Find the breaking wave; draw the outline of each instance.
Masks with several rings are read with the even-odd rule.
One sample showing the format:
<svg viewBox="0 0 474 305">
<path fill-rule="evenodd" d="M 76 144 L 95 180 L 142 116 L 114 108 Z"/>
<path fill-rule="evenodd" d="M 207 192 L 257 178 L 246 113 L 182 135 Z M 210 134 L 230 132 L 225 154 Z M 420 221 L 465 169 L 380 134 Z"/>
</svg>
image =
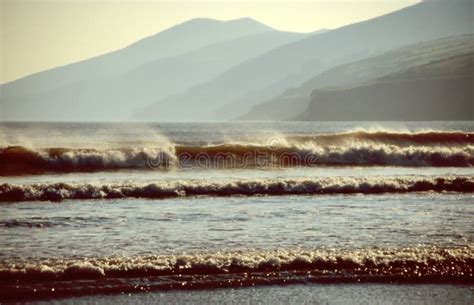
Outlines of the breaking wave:
<svg viewBox="0 0 474 305">
<path fill-rule="evenodd" d="M 469 176 L 427 177 L 408 177 L 391 178 L 383 177 L 358 178 L 342 177 L 279 179 L 246 179 L 222 181 L 194 180 L 186 180 L 164 181 L 146 184 L 140 183 L 100 184 L 77 183 L 73 184 L 59 183 L 15 184 L 5 183 L 0 185 L 0 202 L 31 201 L 47 200 L 52 201 L 58 201 L 72 199 L 105 199 L 128 198 L 147 198 L 154 199 L 195 196 L 219 196 L 296 195 L 339 194 L 369 194 L 423 192 L 431 191 L 436 192 L 458 192 L 467 193 L 474 192 L 474 178 Z"/>
<path fill-rule="evenodd" d="M 175 155 L 172 148 L 142 148 L 138 149 L 132 148 L 110 149 L 101 150 L 89 149 L 54 148 L 44 149 L 30 149 L 20 146 L 13 146 L 0 149 L 0 175 L 32 173 L 53 172 L 97 171 L 120 169 L 144 169 L 160 166 L 165 167 L 169 166 L 175 162 Z"/>
<path fill-rule="evenodd" d="M 12 175 L 51 172 L 72 172 L 129 169 L 147 170 L 159 168 L 167 168 L 176 166 L 187 167 L 238 168 L 276 166 L 432 166 L 470 167 L 474 165 L 474 133 L 458 132 L 440 132 L 406 133 L 356 131 L 344 133 L 294 136 L 288 137 L 271 137 L 265 141 L 216 143 L 196 145 L 188 144 L 171 144 L 165 147 L 153 148 L 114 148 L 108 149 L 50 148 L 31 149 L 21 146 L 0 147 L 0 175 Z"/>
<path fill-rule="evenodd" d="M 402 147 L 394 145 L 358 143 L 343 145 L 319 145 L 312 142 L 300 144 L 287 144 L 279 146 L 266 146 L 247 144 L 228 144 L 193 147 L 176 147 L 177 157 L 181 166 L 200 167 L 213 167 L 236 168 L 276 166 L 381 166 L 407 166 L 420 167 L 424 166 L 443 167 L 449 166 L 456 167 L 469 167 L 474 165 L 474 146 L 459 147 L 421 146 L 414 146 Z"/>
<path fill-rule="evenodd" d="M 152 255 L 137 257 L 83 258 L 73 259 L 51 259 L 33 262 L 0 262 L 0 296 L 13 298 L 28 297 L 88 294 L 92 293 L 146 291 L 161 289 L 204 289 L 220 287 L 234 287 L 275 284 L 345 282 L 448 282 L 473 283 L 474 254 L 472 246 L 465 247 L 444 249 L 433 247 L 423 248 L 377 248 L 344 250 L 340 249 L 321 249 L 258 251 L 254 250 L 227 252 L 186 254 L 182 255 Z"/>
<path fill-rule="evenodd" d="M 311 136 L 305 136 L 297 137 L 301 140 L 306 141 L 311 140 L 320 142 L 321 141 L 331 142 L 350 141 L 369 141 L 385 143 L 400 144 L 419 144 L 423 145 L 444 144 L 456 144 L 463 145 L 474 144 L 474 133 L 468 132 L 447 132 L 431 131 L 410 133 L 406 132 L 376 131 L 357 130 L 343 133 L 327 134 L 323 134 Z"/>
</svg>

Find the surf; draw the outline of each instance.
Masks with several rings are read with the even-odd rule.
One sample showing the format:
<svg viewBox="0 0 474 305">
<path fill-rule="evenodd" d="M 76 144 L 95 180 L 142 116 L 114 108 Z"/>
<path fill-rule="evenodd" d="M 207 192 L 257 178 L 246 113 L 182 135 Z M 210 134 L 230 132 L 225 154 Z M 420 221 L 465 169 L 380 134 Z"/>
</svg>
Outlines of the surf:
<svg viewBox="0 0 474 305">
<path fill-rule="evenodd" d="M 97 149 L 76 147 L 34 148 L 19 145 L 0 148 L 0 176 L 30 174 L 39 174 L 51 172 L 91 172 L 129 169 L 140 170 L 166 169 L 179 167 L 190 168 L 298 167 L 339 166 L 394 166 L 417 167 L 472 167 L 474 163 L 474 133 L 464 132 L 440 132 L 434 131 L 411 133 L 380 131 L 359 131 L 341 133 L 306 135 L 281 135 L 244 141 L 231 139 L 224 142 L 210 143 L 170 143 L 159 146 L 137 147 L 129 146 Z"/>
<path fill-rule="evenodd" d="M 426 247 L 345 249 L 302 249 L 263 251 L 255 250 L 191 253 L 187 254 L 149 255 L 133 257 L 95 257 L 70 259 L 54 258 L 40 260 L 0 262 L 0 298 L 24 298 L 88 294 L 92 292 L 99 293 L 145 291 L 177 289 L 207 289 L 211 288 L 304 283 L 357 283 L 364 282 L 393 283 L 457 283 L 472 284 L 473 247 L 468 246 L 448 248 Z"/>
<path fill-rule="evenodd" d="M 182 197 L 207 196 L 221 197 L 236 196 L 266 196 L 303 195 L 358 194 L 408 193 L 419 192 L 449 192 L 470 193 L 474 192 L 474 178 L 470 176 L 460 176 L 453 175 L 444 177 L 415 177 L 411 176 L 401 177 L 339 177 L 279 179 L 232 179 L 220 181 L 212 181 L 201 179 L 194 179 L 163 181 L 152 183 L 43 183 L 21 184 L 4 183 L 0 185 L 0 202 L 35 201 L 57 201 L 68 200 L 138 198 L 158 199 Z"/>
</svg>

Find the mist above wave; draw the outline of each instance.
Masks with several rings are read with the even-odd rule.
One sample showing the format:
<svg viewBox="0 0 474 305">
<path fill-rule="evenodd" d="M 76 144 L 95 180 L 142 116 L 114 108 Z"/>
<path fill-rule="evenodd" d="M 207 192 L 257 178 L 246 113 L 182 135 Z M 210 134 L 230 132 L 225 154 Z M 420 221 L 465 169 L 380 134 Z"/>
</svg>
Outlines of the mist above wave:
<svg viewBox="0 0 474 305">
<path fill-rule="evenodd" d="M 236 168 L 278 166 L 372 166 L 376 165 L 389 166 L 446 166 L 469 167 L 474 165 L 474 133 L 464 132 L 441 132 L 431 131 L 414 133 L 404 132 L 374 131 L 357 130 L 343 133 L 304 135 L 278 135 L 244 141 L 230 139 L 224 142 L 212 143 L 175 143 L 167 142 L 144 145 L 124 144 L 118 147 L 98 148 L 65 147 L 61 148 L 29 148 L 21 146 L 11 146 L 0 148 L 0 175 L 8 175 L 50 172 L 65 172 L 98 171 L 124 169 L 151 169 L 177 167 L 214 168 Z"/>
</svg>

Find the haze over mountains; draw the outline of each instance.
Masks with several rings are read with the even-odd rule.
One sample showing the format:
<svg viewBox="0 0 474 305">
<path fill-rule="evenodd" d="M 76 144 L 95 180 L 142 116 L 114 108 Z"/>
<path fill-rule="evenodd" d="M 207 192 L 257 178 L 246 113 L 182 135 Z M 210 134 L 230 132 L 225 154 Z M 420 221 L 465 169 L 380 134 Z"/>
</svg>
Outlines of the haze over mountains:
<svg viewBox="0 0 474 305">
<path fill-rule="evenodd" d="M 307 34 L 292 33 L 277 31 L 254 20 L 246 18 L 226 22 L 209 19 L 195 19 L 169 29 L 138 42 L 124 49 L 88 60 L 39 73 L 1 86 L 2 119 L 37 120 L 126 120 L 135 108 L 144 107 L 146 103 L 187 88 L 201 81 L 208 80 L 229 67 L 283 44 L 303 37 Z"/>
<path fill-rule="evenodd" d="M 156 118 L 160 120 L 225 119 L 235 118 L 252 106 L 264 100 L 280 94 L 287 88 L 296 86 L 308 79 L 334 66 L 364 58 L 405 45 L 463 33 L 470 33 L 474 31 L 472 16 L 473 3 L 466 1 L 460 2 L 424 2 L 371 20 L 351 25 L 285 45 L 235 67 L 229 70 L 210 82 L 198 86 L 181 95 L 173 96 L 158 102 L 144 111 L 141 116 L 149 119 Z M 156 109 L 160 108 L 170 110 L 160 115 Z M 182 105 L 184 112 L 172 105 Z"/>
<path fill-rule="evenodd" d="M 390 74 L 367 84 L 350 88 L 314 90 L 307 110 L 293 119 L 304 120 L 333 121 L 347 120 L 358 121 L 371 120 L 374 116 L 379 120 L 398 120 L 402 121 L 425 120 L 474 120 L 474 51 L 469 53 L 456 55 L 415 67 L 402 72 Z"/>
<path fill-rule="evenodd" d="M 107 76 L 113 76 L 150 61 L 181 54 L 212 44 L 244 36 L 273 30 L 267 26 L 246 18 L 225 22 L 209 19 L 197 18 L 170 28 L 155 35 L 141 40 L 123 49 L 87 60 L 42 72 L 29 76 L 2 86 L 2 95 L 10 96 L 36 93 L 59 87 L 67 83 L 77 81 L 98 79 Z"/>
<path fill-rule="evenodd" d="M 288 89 L 281 95 L 256 105 L 246 114 L 239 118 L 246 120 L 287 120 L 296 118 L 306 110 L 311 99 L 311 93 L 323 89 L 333 92 L 338 88 L 349 88 L 376 81 L 386 75 L 399 73 L 438 61 L 451 59 L 456 56 L 474 53 L 474 35 L 467 35 L 454 36 L 413 44 L 362 60 L 338 66 L 328 70 L 305 82 L 298 87 Z M 433 70 L 431 77 L 439 77 L 447 72 L 441 69 Z M 449 71 L 450 67 L 446 65 L 442 66 Z M 465 95 L 469 93 L 464 91 Z"/>
<path fill-rule="evenodd" d="M 379 17 L 333 30 L 303 34 L 277 31 L 254 20 L 246 18 L 225 22 L 207 19 L 195 19 L 164 31 L 121 50 L 78 63 L 40 73 L 0 86 L 0 120 L 132 120 L 167 121 L 245 119 L 298 119 L 371 120 L 390 119 L 385 111 L 393 111 L 392 107 L 409 107 L 406 103 L 397 102 L 395 91 L 403 89 L 402 99 L 428 107 L 430 102 L 439 105 L 436 115 L 426 119 L 442 119 L 443 100 L 452 98 L 453 87 L 464 92 L 457 95 L 459 107 L 443 119 L 466 119 L 473 110 L 466 101 L 474 98 L 470 85 L 472 69 L 461 69 L 459 62 L 470 68 L 473 38 L 474 28 L 474 5 L 472 1 L 433 1 L 425 2 Z M 341 98 L 358 100 L 356 104 L 369 97 L 370 92 L 378 92 L 377 98 L 371 99 L 371 107 L 379 106 L 372 116 L 369 107 L 365 116 L 352 117 L 349 110 L 339 118 L 335 115 L 322 118 L 321 104 L 328 114 L 345 106 Z M 424 88 L 424 94 L 411 94 L 414 84 Z M 396 118 L 392 119 L 424 119 L 422 115 Z M 404 86 L 404 78 L 411 79 L 413 84 Z M 439 83 L 440 75 L 451 80 Z M 437 61 L 443 61 L 441 66 L 429 66 Z M 457 72 L 448 76 L 444 73 L 450 69 Z M 437 86 L 437 91 L 430 91 L 430 86 Z M 430 83 L 421 79 L 438 79 Z"/>
</svg>

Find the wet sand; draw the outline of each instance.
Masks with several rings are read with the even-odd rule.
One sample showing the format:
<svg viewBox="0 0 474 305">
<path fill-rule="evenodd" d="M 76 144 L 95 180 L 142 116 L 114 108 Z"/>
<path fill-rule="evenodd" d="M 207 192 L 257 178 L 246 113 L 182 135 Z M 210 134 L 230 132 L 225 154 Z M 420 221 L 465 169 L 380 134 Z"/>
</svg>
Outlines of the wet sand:
<svg viewBox="0 0 474 305">
<path fill-rule="evenodd" d="M 192 290 L 110 295 L 100 295 L 42 301 L 30 302 L 26 304 L 111 304 L 115 305 L 124 304 L 262 304 L 329 304 L 333 305 L 360 304 L 379 304 L 383 305 L 400 304 L 420 304 L 441 305 L 456 304 L 465 305 L 473 304 L 474 298 L 474 286 L 460 285 L 431 285 L 427 284 L 409 285 L 381 284 L 332 284 L 322 285 L 313 285 L 265 286 L 235 289 Z"/>
</svg>

